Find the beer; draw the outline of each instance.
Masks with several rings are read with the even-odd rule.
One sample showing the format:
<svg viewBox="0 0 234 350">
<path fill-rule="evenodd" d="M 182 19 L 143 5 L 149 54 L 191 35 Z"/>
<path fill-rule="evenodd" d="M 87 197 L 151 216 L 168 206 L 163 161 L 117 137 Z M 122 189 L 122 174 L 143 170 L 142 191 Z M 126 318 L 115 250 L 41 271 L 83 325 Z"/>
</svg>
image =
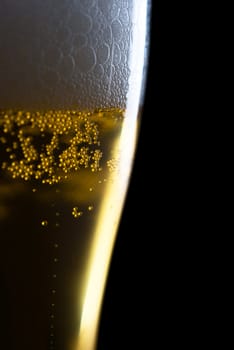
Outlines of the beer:
<svg viewBox="0 0 234 350">
<path fill-rule="evenodd" d="M 97 336 L 98 323 L 109 263 L 126 194 L 134 154 L 140 111 L 142 107 L 148 46 L 150 0 L 95 0 L 83 1 L 52 0 L 47 3 L 39 0 L 22 1 L 13 0 L 0 2 L 0 11 L 3 15 L 0 26 L 0 74 L 1 78 L 0 99 L 0 306 L 0 348 L 6 350 L 94 350 Z"/>
<path fill-rule="evenodd" d="M 59 349 L 82 350 L 91 349 L 94 342 L 105 278 L 128 180 L 127 172 L 131 162 L 121 164 L 124 157 L 121 143 L 126 142 L 125 129 L 125 111 L 115 108 L 92 111 L 53 110 L 49 111 L 0 110 L 0 250 L 1 300 L 4 306 L 1 316 L 1 347 L 5 349 L 19 349 L 30 350 Z"/>
</svg>

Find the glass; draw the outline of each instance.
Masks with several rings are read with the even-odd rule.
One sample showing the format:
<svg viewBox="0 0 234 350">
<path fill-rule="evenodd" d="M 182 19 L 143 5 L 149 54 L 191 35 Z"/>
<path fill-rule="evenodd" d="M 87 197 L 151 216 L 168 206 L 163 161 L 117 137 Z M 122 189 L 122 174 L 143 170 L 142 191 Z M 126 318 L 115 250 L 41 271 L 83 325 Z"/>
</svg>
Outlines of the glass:
<svg viewBox="0 0 234 350">
<path fill-rule="evenodd" d="M 0 334 L 1 348 L 12 350 L 95 350 L 100 312 L 108 269 L 128 186 L 137 138 L 142 107 L 147 56 L 150 0 L 47 0 L 9 0 L 0 2 L 1 21 L 0 26 L 0 74 L 1 78 L 0 105 L 0 280 L 1 313 Z"/>
</svg>

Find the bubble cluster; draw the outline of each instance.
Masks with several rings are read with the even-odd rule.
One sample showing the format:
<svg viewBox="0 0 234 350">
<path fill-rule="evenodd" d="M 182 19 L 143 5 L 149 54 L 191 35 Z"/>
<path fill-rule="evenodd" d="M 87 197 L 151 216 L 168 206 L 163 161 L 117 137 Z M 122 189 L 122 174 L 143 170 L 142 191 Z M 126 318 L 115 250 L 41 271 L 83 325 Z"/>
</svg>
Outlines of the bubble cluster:
<svg viewBox="0 0 234 350">
<path fill-rule="evenodd" d="M 105 179 L 107 169 L 114 171 L 116 167 L 116 160 L 112 156 L 111 149 L 108 145 L 108 141 L 118 130 L 124 117 L 124 110 L 116 108 L 98 109 L 94 111 L 50 110 L 46 111 L 0 110 L 0 143 L 1 151 L 0 168 L 4 177 L 32 183 L 31 191 L 36 194 L 41 191 L 39 186 L 54 186 L 55 195 L 59 197 L 63 188 L 56 185 L 73 183 L 75 173 L 83 175 L 84 168 L 87 178 L 87 188 L 82 184 L 89 194 L 87 196 L 95 195 L 95 183 L 99 186 L 98 192 Z M 73 202 L 69 210 L 72 216 L 77 219 L 81 217 L 84 211 L 91 212 L 94 208 L 93 203 L 87 203 L 85 207 L 81 203 Z M 60 227 L 60 212 L 56 208 L 55 215 L 56 219 L 55 223 L 42 216 L 39 221 L 44 230 L 48 226 Z M 103 177 L 99 175 L 103 169 Z M 50 206 L 55 207 L 54 201 Z M 94 182 L 89 182 L 92 177 Z M 78 207 L 82 205 L 82 210 Z"/>
<path fill-rule="evenodd" d="M 117 169 L 118 161 L 117 159 L 111 159 L 107 161 L 107 167 L 109 168 L 110 172 L 113 172 Z"/>
<path fill-rule="evenodd" d="M 80 218 L 78 217 L 82 216 L 83 212 L 79 210 L 79 208 L 78 207 L 74 207 L 72 210 L 72 214 L 74 217 L 75 218 Z"/>
<path fill-rule="evenodd" d="M 100 135 L 100 127 L 97 121 L 102 119 L 106 111 L 99 110 L 92 113 L 88 112 L 68 111 L 28 112 L 22 111 L 10 111 L 0 111 L 0 142 L 5 148 L 6 160 L 2 161 L 1 168 L 5 170 L 13 179 L 18 178 L 27 181 L 32 180 L 36 180 L 44 184 L 56 184 L 67 179 L 69 174 L 82 168 L 88 168 L 93 172 L 101 171 L 100 162 L 103 156 L 100 146 L 99 133 Z M 113 109 L 108 111 L 110 113 L 122 115 L 122 110 Z"/>
</svg>

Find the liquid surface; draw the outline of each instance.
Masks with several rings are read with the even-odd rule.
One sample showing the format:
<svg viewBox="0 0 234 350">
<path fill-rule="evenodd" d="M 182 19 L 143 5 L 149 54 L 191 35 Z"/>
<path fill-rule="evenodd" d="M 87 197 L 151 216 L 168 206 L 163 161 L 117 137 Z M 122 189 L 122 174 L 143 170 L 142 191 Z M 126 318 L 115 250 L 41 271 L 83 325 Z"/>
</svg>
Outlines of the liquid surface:
<svg viewBox="0 0 234 350">
<path fill-rule="evenodd" d="M 122 110 L 113 109 L 108 110 L 89 112 L 63 111 L 33 112 L 0 110 L 0 299 L 1 307 L 0 330 L 0 347 L 6 350 L 69 350 L 76 349 L 77 335 L 79 331 L 83 303 L 85 274 L 89 251 L 101 209 L 102 203 L 106 199 L 108 186 L 115 186 L 118 176 L 118 154 L 116 150 L 123 126 L 124 114 Z"/>
</svg>

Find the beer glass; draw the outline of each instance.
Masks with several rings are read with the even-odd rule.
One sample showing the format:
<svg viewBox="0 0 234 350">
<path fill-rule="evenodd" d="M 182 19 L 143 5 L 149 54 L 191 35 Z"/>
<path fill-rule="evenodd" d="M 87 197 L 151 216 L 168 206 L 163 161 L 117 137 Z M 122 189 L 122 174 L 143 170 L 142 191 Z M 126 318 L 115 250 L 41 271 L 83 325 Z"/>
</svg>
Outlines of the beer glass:
<svg viewBox="0 0 234 350">
<path fill-rule="evenodd" d="M 108 269 L 127 190 L 133 161 L 142 106 L 147 56 L 150 0 L 0 0 L 0 7 L 0 187 L 0 294 L 1 298 L 0 347 L 5 350 L 95 350 L 101 306 Z"/>
</svg>

